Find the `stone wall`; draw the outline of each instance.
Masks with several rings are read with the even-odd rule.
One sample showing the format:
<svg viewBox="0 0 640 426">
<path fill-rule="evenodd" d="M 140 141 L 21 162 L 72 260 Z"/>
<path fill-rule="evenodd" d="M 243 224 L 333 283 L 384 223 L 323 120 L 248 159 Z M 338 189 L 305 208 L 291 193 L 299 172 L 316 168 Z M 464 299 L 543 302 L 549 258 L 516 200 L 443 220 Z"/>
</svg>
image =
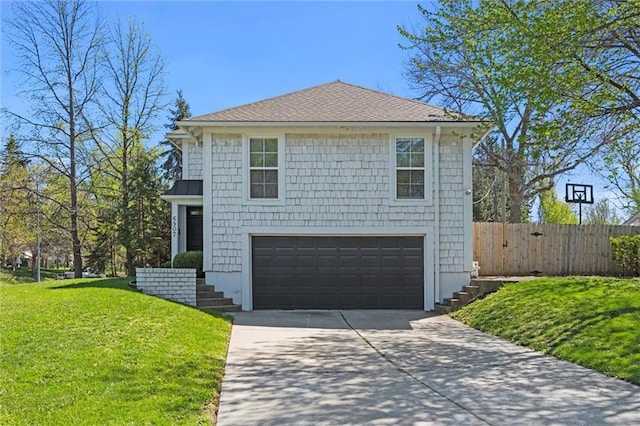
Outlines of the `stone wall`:
<svg viewBox="0 0 640 426">
<path fill-rule="evenodd" d="M 196 306 L 196 270 L 184 268 L 136 268 L 136 280 L 137 288 L 144 293 L 193 306 Z"/>
</svg>

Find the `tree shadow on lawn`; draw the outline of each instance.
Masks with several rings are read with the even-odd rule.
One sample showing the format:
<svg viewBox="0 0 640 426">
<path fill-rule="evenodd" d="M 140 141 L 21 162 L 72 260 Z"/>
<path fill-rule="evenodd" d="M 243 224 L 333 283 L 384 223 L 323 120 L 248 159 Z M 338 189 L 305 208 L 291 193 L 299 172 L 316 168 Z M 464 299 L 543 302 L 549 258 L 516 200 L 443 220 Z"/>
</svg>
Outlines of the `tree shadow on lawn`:
<svg viewBox="0 0 640 426">
<path fill-rule="evenodd" d="M 3 281 L 3 284 L 7 284 L 11 285 L 18 284 L 36 284 L 37 282 L 33 275 L 32 269 L 28 267 L 20 267 L 13 271 L 9 268 L 2 267 L 0 270 L 0 281 Z M 49 269 L 41 268 L 41 278 L 43 281 L 47 279 L 53 279 L 58 274 L 63 272 L 65 270 L 59 269 Z"/>
<path fill-rule="evenodd" d="M 111 288 L 136 292 L 140 292 L 140 290 L 129 286 L 129 282 L 133 281 L 133 278 L 115 278 L 105 279 L 87 278 L 86 281 L 74 283 L 56 285 L 48 288 L 52 290 L 69 289 L 100 288 Z"/>
<path fill-rule="evenodd" d="M 167 302 L 179 305 L 199 311 L 207 315 L 233 321 L 233 315 L 222 312 L 209 312 L 184 303 L 146 293 L 137 288 L 129 286 L 129 283 L 135 279 L 131 277 L 126 278 L 94 279 L 86 279 L 82 282 L 65 284 L 49 287 L 49 290 L 68 290 L 92 288 L 97 288 L 101 289 L 108 288 L 133 292 L 163 300 Z"/>
</svg>

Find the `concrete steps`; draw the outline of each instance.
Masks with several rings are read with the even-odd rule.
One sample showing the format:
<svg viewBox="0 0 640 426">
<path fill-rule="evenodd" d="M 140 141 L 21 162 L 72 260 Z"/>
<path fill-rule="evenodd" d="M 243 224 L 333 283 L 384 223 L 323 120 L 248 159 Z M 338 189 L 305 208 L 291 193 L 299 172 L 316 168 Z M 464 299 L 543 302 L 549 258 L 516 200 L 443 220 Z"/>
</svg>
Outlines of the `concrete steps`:
<svg viewBox="0 0 640 426">
<path fill-rule="evenodd" d="M 453 297 L 449 298 L 444 298 L 441 303 L 436 303 L 435 307 L 435 311 L 440 314 L 447 314 L 456 310 L 472 302 L 473 301 L 497 290 L 506 284 L 518 282 L 518 279 L 494 278 L 487 279 L 479 278 L 471 279 L 471 280 L 469 285 L 463 286 L 462 291 L 458 292 L 454 292 Z"/>
<path fill-rule="evenodd" d="M 216 291 L 214 286 L 204 284 L 204 279 L 198 278 L 196 282 L 196 307 L 206 312 L 212 313 L 219 312 L 236 312 L 241 311 L 241 306 L 233 303 L 231 298 L 224 297 L 224 292 Z"/>
</svg>

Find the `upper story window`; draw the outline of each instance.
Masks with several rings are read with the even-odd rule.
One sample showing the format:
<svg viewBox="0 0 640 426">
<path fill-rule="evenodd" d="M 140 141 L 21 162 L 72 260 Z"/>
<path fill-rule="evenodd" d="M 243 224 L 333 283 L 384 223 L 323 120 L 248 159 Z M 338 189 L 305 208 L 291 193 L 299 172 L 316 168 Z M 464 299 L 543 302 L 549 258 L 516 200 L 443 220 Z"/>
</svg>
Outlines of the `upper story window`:
<svg viewBox="0 0 640 426">
<path fill-rule="evenodd" d="M 285 201 L 285 135 L 277 133 L 264 133 L 244 134 L 242 151 L 243 199 L 247 204 L 262 205 L 283 205 Z"/>
<path fill-rule="evenodd" d="M 425 139 L 416 137 L 395 137 L 396 195 L 397 200 L 409 200 L 414 199 L 421 200 L 425 200 Z"/>
<path fill-rule="evenodd" d="M 250 137 L 248 141 L 249 155 L 249 199 L 279 199 L 279 194 L 280 172 L 279 167 L 281 163 L 279 148 L 279 139 L 276 137 Z"/>
</svg>

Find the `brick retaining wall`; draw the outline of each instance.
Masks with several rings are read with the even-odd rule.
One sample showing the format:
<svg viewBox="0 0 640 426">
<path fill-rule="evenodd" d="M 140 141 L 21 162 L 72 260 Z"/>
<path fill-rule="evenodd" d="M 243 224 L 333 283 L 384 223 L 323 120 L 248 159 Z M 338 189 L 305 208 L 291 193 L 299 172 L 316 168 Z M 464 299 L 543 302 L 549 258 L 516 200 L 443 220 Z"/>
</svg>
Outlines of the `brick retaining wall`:
<svg viewBox="0 0 640 426">
<path fill-rule="evenodd" d="M 196 306 L 196 270 L 184 268 L 136 268 L 136 280 L 137 288 L 145 293 L 192 306 Z"/>
</svg>

